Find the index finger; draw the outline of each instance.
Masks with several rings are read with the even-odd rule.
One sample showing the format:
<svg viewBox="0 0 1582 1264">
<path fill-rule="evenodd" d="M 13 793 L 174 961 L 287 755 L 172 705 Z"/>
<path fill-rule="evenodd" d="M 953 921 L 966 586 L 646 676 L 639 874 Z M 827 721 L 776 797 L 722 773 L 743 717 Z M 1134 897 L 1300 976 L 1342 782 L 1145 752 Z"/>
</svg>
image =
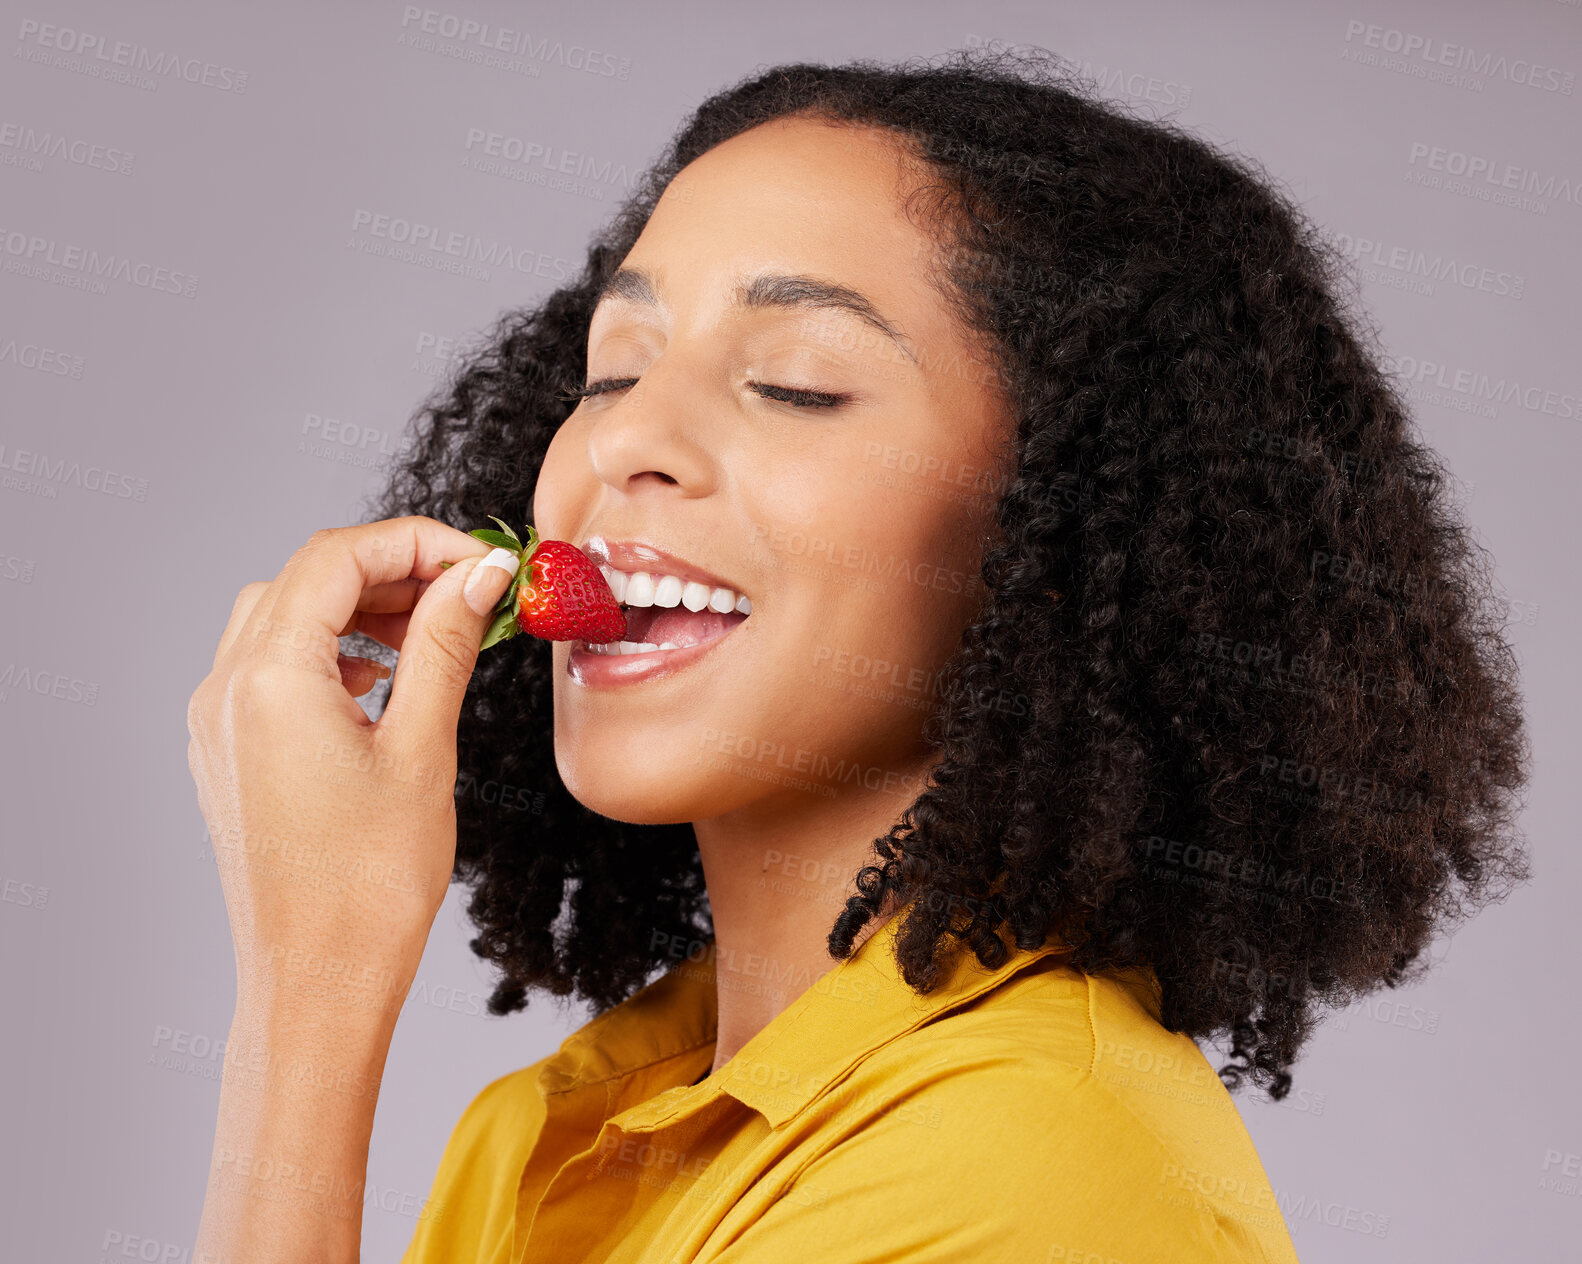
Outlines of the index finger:
<svg viewBox="0 0 1582 1264">
<path fill-rule="evenodd" d="M 253 620 L 262 619 L 274 632 L 289 631 L 296 646 L 317 656 L 338 673 L 339 634 L 356 613 L 367 588 L 408 579 L 430 582 L 442 574 L 446 564 L 489 553 L 490 546 L 460 530 L 427 516 L 412 515 L 316 532 L 290 559 L 275 581 L 276 594 L 268 610 L 254 610 Z"/>
</svg>

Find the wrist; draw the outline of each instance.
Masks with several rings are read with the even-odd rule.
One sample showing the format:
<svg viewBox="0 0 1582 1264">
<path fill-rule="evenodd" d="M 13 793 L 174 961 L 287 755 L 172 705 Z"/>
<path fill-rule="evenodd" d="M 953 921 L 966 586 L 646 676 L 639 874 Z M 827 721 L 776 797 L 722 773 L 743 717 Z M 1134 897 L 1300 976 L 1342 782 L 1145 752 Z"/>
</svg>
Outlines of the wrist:
<svg viewBox="0 0 1582 1264">
<path fill-rule="evenodd" d="M 289 1102 L 311 1103 L 314 1109 L 357 1114 L 373 1111 L 395 1027 L 395 1015 L 366 1013 L 323 1006 L 303 1006 L 294 999 L 254 995 L 237 1004 L 224 1050 L 223 1085 L 226 1092 L 265 1096 L 278 1104 Z"/>
<path fill-rule="evenodd" d="M 236 1011 L 254 1020 L 277 1026 L 312 1030 L 325 1027 L 344 1032 L 393 1028 L 414 981 L 423 950 L 422 940 L 405 950 L 393 951 L 382 945 L 379 952 L 362 953 L 338 947 L 330 952 L 272 944 L 248 955 L 247 969 L 238 971 Z"/>
<path fill-rule="evenodd" d="M 364 992 L 321 991 L 286 980 L 264 980 L 239 988 L 233 1015 L 228 1048 L 246 1043 L 282 1050 L 338 1049 L 365 1058 L 369 1050 L 387 1050 L 405 998 L 406 985 L 393 990 L 375 989 Z"/>
</svg>

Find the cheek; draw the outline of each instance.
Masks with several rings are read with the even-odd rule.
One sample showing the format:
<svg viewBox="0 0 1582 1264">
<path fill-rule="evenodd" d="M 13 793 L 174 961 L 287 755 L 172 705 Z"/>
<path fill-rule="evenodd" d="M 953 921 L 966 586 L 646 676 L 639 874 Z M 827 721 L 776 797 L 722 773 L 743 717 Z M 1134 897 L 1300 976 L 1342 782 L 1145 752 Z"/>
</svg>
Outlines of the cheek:
<svg viewBox="0 0 1582 1264">
<path fill-rule="evenodd" d="M 887 612 L 896 628 L 959 627 L 974 604 L 985 524 L 992 517 L 993 501 L 982 492 L 955 482 L 974 468 L 952 458 L 909 474 L 871 462 L 859 466 L 866 493 L 830 510 L 847 524 L 849 539 L 859 544 L 865 573 L 883 582 L 883 591 L 869 603 Z"/>
<path fill-rule="evenodd" d="M 565 532 L 571 529 L 568 514 L 577 482 L 574 447 L 568 438 L 568 425 L 563 425 L 552 438 L 540 469 L 531 504 L 532 523 L 544 538 L 567 539 Z"/>
<path fill-rule="evenodd" d="M 858 451 L 820 465 L 817 477 L 777 476 L 774 528 L 764 541 L 781 573 L 778 585 L 794 592 L 795 615 L 785 628 L 792 641 L 781 648 L 773 704 L 782 716 L 796 715 L 828 739 L 869 745 L 872 754 L 910 747 L 927 708 L 937 697 L 939 671 L 953 652 L 982 592 L 977 567 L 985 502 L 962 490 L 885 470 Z"/>
</svg>

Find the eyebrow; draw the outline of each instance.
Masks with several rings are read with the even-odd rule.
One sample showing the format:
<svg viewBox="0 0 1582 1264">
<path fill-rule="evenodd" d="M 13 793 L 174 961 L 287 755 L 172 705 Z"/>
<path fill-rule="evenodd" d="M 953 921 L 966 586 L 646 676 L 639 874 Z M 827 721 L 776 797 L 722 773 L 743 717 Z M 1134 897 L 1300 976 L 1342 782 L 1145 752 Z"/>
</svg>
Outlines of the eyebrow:
<svg viewBox="0 0 1582 1264">
<path fill-rule="evenodd" d="M 772 309 L 833 309 L 851 312 L 893 341 L 914 365 L 918 361 L 904 334 L 880 313 L 866 296 L 847 286 L 806 275 L 768 273 L 758 275 L 738 286 L 732 300 L 732 307 L 750 310 Z M 656 308 L 662 308 L 653 276 L 644 269 L 621 267 L 608 278 L 596 296 L 595 308 L 608 297 L 618 297 L 640 305 Z"/>
</svg>

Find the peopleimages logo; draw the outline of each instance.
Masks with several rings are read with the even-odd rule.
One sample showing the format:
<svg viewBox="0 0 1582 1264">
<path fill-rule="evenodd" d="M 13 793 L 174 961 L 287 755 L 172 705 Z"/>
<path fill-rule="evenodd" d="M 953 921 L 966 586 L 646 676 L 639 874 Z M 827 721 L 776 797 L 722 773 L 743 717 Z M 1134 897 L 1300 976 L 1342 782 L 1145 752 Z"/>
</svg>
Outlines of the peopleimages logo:
<svg viewBox="0 0 1582 1264">
<path fill-rule="evenodd" d="M 557 64 L 601 77 L 628 80 L 631 59 L 542 36 L 535 40 L 530 32 L 489 24 L 448 12 L 408 5 L 404 7 L 397 42 L 502 68 L 521 70 L 520 59 Z M 453 49 L 414 37 L 432 36 L 455 43 Z M 502 58 L 518 59 L 516 64 L 506 64 Z"/>
<path fill-rule="evenodd" d="M 1500 161 L 1491 157 L 1412 140 L 1409 149 L 1407 166 L 1453 177 L 1471 184 L 1478 183 L 1504 190 L 1514 190 L 1544 198 L 1582 205 L 1582 179 Z"/>
<path fill-rule="evenodd" d="M 365 254 L 386 256 L 436 269 L 489 280 L 489 267 L 563 281 L 573 273 L 576 265 L 569 260 L 524 248 L 516 248 L 498 241 L 488 241 L 470 233 L 446 229 L 430 224 L 357 207 L 353 213 L 351 246 Z"/>
<path fill-rule="evenodd" d="M 1386 355 L 1381 362 L 1388 372 L 1401 378 L 1412 389 L 1431 402 L 1492 419 L 1496 415 L 1491 405 L 1514 403 L 1526 411 L 1569 421 L 1582 420 L 1582 390 L 1564 391 L 1512 377 L 1492 375 L 1481 370 L 1408 355 Z"/>
<path fill-rule="evenodd" d="M 1446 281 L 1461 287 L 1499 296 L 1520 299 L 1524 296 L 1525 276 L 1500 270 L 1466 260 L 1400 245 L 1393 245 L 1368 238 L 1339 233 L 1332 239 L 1337 247 L 1348 257 L 1363 265 L 1371 265 L 1415 278 L 1420 277 L 1428 281 Z"/>
<path fill-rule="evenodd" d="M 195 275 L 144 262 L 75 245 L 63 245 L 57 240 L 0 227 L 0 266 L 7 272 L 36 277 L 101 293 L 107 293 L 104 280 L 121 280 L 140 287 L 179 295 L 188 298 L 195 298 L 198 280 Z"/>
<path fill-rule="evenodd" d="M 531 138 L 492 131 L 484 128 L 467 128 L 464 146 L 470 167 L 491 174 L 503 174 L 512 166 L 540 169 L 527 178 L 532 182 L 572 190 L 578 188 L 576 180 L 631 189 L 639 174 L 623 164 L 556 147 Z"/>
<path fill-rule="evenodd" d="M 244 93 L 249 73 L 230 67 L 165 51 L 156 52 L 144 45 L 109 39 L 97 34 L 32 19 L 21 20 L 16 55 L 25 60 L 40 62 L 102 78 L 129 77 L 133 71 L 166 79 L 174 78 L 227 92 Z M 146 81 L 156 90 L 160 80 Z"/>
<path fill-rule="evenodd" d="M 79 379 L 83 376 L 84 361 L 82 356 L 11 338 L 0 337 L 0 365 L 9 364 L 53 375 Z"/>
<path fill-rule="evenodd" d="M 25 449 L 11 448 L 0 442 L 0 486 L 30 491 L 53 499 L 57 485 L 75 486 L 116 498 L 146 501 L 147 480 L 99 467 L 61 458 L 52 461 L 46 454 Z M 11 471 L 26 477 L 14 480 Z"/>
<path fill-rule="evenodd" d="M 133 154 L 128 151 L 71 138 L 66 134 L 50 130 L 40 131 L 12 122 L 0 122 L 0 163 L 7 165 L 23 165 L 42 171 L 44 159 L 60 159 L 75 165 L 101 170 L 113 174 L 131 175 L 133 167 Z"/>
<path fill-rule="evenodd" d="M 100 686 L 98 682 L 91 682 L 46 670 L 37 670 L 25 665 L 20 668 L 12 661 L 0 673 L 0 702 L 7 701 L 12 687 L 20 691 L 93 706 L 96 702 Z"/>
<path fill-rule="evenodd" d="M 1357 40 L 1364 47 L 1465 73 L 1568 96 L 1574 93 L 1575 72 L 1521 58 L 1510 58 L 1421 34 L 1350 19 L 1346 23 L 1345 41 L 1348 45 Z"/>
</svg>

